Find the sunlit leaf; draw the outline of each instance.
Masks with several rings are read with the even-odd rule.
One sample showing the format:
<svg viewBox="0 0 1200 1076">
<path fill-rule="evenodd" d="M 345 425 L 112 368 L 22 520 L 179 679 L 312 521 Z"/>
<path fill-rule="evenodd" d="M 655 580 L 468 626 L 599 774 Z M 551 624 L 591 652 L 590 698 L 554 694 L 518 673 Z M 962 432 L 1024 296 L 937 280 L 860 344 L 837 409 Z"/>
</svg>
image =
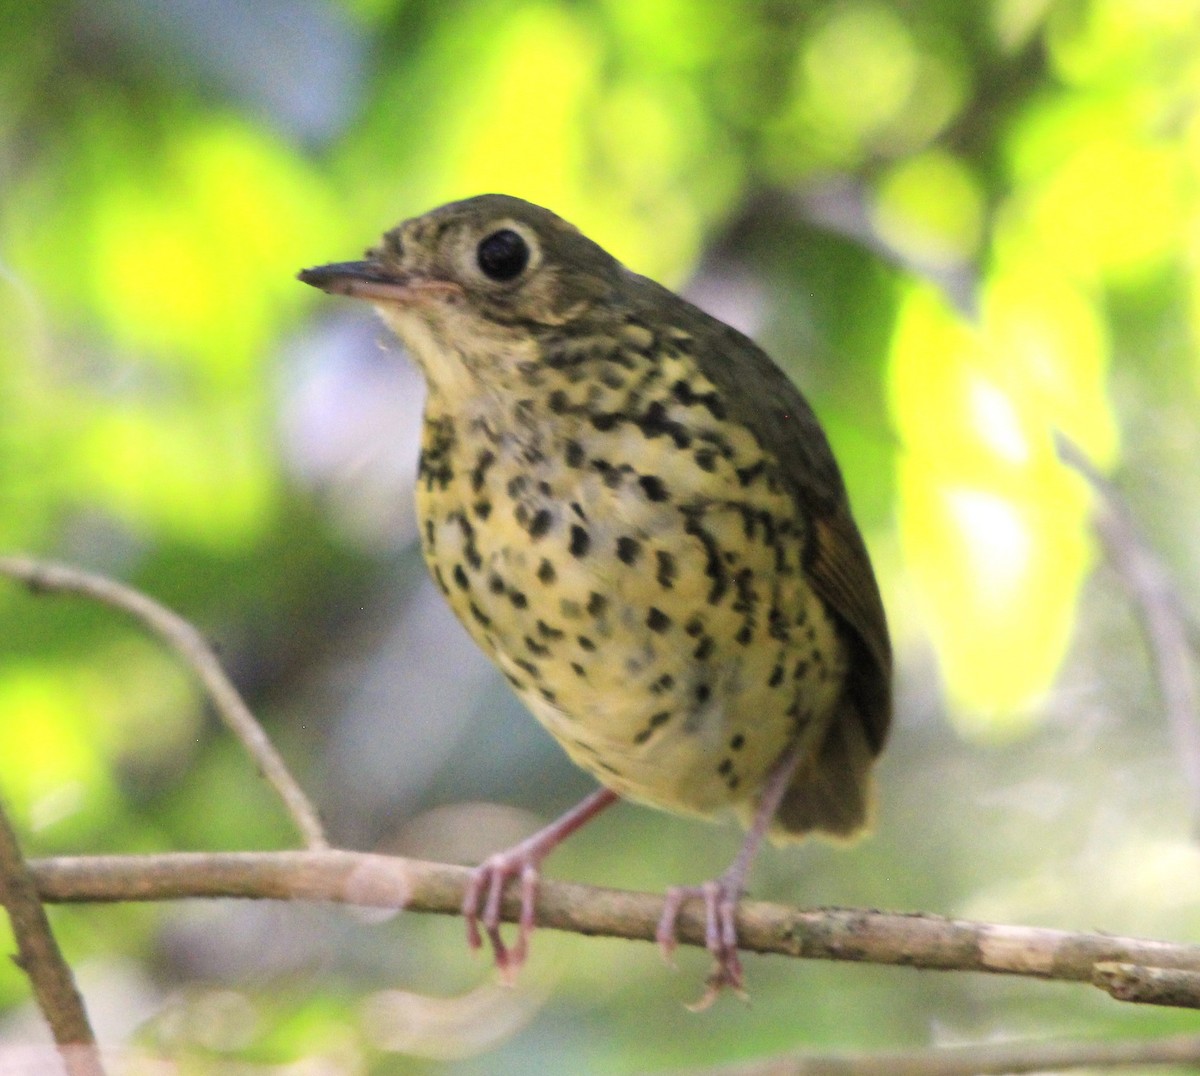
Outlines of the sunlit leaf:
<svg viewBox="0 0 1200 1076">
<path fill-rule="evenodd" d="M 874 211 L 875 224 L 882 237 L 914 263 L 942 267 L 965 263 L 977 250 L 983 226 L 982 195 L 977 182 L 961 161 L 941 151 L 931 151 L 905 159 L 887 171 L 880 181 Z"/>
<path fill-rule="evenodd" d="M 81 811 L 91 812 L 93 818 L 101 816 L 113 793 L 100 754 L 88 733 L 87 696 L 52 664 L 9 666 L 0 677 L 0 758 L 21 760 L 21 765 L 0 767 L 0 788 L 19 813 L 22 821 L 36 829 L 51 827 Z"/>
<path fill-rule="evenodd" d="M 1116 437 L 1104 390 L 1107 349 L 1095 312 L 1082 296 L 1060 281 L 1050 280 L 1033 265 L 1008 266 L 985 285 L 980 322 L 971 324 L 928 287 L 914 287 L 904 302 L 895 334 L 891 363 L 893 410 L 906 450 L 900 470 L 899 526 L 908 562 L 921 591 L 956 717 L 968 728 L 994 732 L 1019 726 L 1035 717 L 1037 700 L 1051 684 L 1069 639 L 1079 587 L 1091 562 L 1087 491 L 1056 457 L 1053 439 L 1056 429 L 1068 434 L 1103 463 L 1112 457 Z"/>
</svg>

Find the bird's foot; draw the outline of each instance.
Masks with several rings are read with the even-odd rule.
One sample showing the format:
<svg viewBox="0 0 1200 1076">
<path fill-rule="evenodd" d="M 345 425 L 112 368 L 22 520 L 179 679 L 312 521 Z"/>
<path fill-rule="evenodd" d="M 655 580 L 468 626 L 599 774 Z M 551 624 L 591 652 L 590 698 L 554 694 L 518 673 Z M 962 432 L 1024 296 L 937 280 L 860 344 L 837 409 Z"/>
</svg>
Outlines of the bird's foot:
<svg viewBox="0 0 1200 1076">
<path fill-rule="evenodd" d="M 731 872 L 701 886 L 673 887 L 667 891 L 664 908 L 656 933 L 656 939 L 666 961 L 673 964 L 673 952 L 677 945 L 677 920 L 684 902 L 692 898 L 702 898 L 705 909 L 705 944 L 715 961 L 707 978 L 705 994 L 687 1008 L 696 1011 L 707 1009 L 724 989 L 730 989 L 745 1001 L 744 976 L 739 956 L 735 916 L 738 901 L 741 895 L 741 880 Z"/>
<path fill-rule="evenodd" d="M 463 899 L 462 913 L 466 921 L 468 944 L 473 951 L 482 947 L 481 925 L 491 944 L 496 966 L 504 983 L 512 985 L 528 954 L 529 940 L 534 928 L 534 914 L 542 855 L 531 855 L 523 844 L 492 856 L 472 871 Z M 507 881 L 520 877 L 520 910 L 517 922 L 517 941 L 511 948 L 503 941 L 500 930 L 502 897 Z"/>
<path fill-rule="evenodd" d="M 491 944 L 496 966 L 505 984 L 512 985 L 528 954 L 530 938 L 535 927 L 535 910 L 542 860 L 569 835 L 618 799 L 617 794 L 607 789 L 599 789 L 551 824 L 513 847 L 490 857 L 472 871 L 464 893 L 461 910 L 466 922 L 468 944 L 473 951 L 483 947 L 481 925 Z M 517 941 L 510 949 L 501 938 L 502 904 L 505 886 L 513 878 L 520 878 L 520 907 L 517 919 Z"/>
</svg>

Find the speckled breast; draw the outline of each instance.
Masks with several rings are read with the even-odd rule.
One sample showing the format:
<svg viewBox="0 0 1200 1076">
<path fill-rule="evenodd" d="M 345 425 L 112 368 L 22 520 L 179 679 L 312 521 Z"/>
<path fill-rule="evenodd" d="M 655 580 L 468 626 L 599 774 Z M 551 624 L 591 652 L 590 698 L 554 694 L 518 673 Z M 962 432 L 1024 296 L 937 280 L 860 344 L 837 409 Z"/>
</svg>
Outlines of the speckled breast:
<svg viewBox="0 0 1200 1076">
<path fill-rule="evenodd" d="M 526 396 L 507 401 L 454 402 L 453 414 L 432 396 L 427 411 L 417 493 L 423 545 L 429 568 L 459 617 L 531 709 L 578 763 L 618 793 L 672 810 L 705 814 L 754 794 L 772 763 L 797 737 L 817 739 L 838 699 L 847 664 L 842 640 L 801 569 L 806 526 L 771 457 L 747 428 L 728 422 L 713 386 L 689 368 L 684 355 L 660 348 L 653 365 L 638 363 L 636 354 L 610 349 L 579 377 L 577 366 L 542 367 Z"/>
</svg>

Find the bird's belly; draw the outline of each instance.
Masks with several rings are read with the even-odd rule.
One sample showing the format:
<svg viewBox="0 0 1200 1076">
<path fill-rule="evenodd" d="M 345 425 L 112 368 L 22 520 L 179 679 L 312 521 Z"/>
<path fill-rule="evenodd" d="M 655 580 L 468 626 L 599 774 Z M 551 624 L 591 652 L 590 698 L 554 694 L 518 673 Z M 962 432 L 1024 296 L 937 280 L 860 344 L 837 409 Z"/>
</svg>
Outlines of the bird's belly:
<svg viewBox="0 0 1200 1076">
<path fill-rule="evenodd" d="M 547 497 L 516 500 L 480 513 L 476 505 L 426 490 L 419 496 L 426 560 L 456 613 L 532 711 L 577 763 L 620 794 L 670 810 L 706 814 L 755 794 L 772 763 L 797 737 L 814 736 L 827 721 L 840 692 L 846 666 L 842 643 L 820 600 L 811 593 L 800 570 L 798 530 L 763 523 L 762 516 L 792 510 L 784 497 L 755 506 L 752 517 L 745 502 L 682 509 L 609 490 L 602 494 L 583 485 Z"/>
</svg>

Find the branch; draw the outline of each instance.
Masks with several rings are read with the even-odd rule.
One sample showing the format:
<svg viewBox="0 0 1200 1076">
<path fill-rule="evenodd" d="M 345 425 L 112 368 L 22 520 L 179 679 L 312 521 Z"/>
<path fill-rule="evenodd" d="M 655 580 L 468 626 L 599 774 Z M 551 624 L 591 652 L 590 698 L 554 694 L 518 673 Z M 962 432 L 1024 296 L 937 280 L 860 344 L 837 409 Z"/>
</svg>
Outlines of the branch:
<svg viewBox="0 0 1200 1076">
<path fill-rule="evenodd" d="M 38 895 L 36 883 L 21 853 L 16 835 L 5 811 L 0 804 L 0 901 L 7 911 L 18 948 L 17 964 L 29 977 L 37 1003 L 46 1019 L 67 1071 L 72 1076 L 104 1076 L 95 1047 L 96 1042 L 71 970 L 59 948 Z"/>
<path fill-rule="evenodd" d="M 1138 612 L 1188 789 L 1194 827 L 1200 827 L 1200 697 L 1191 663 L 1188 621 L 1179 605 L 1169 572 L 1141 533 L 1123 497 L 1112 483 L 1105 479 L 1078 446 L 1059 431 L 1055 437 L 1059 457 L 1084 477 L 1101 505 L 1094 523 L 1109 561 Z"/>
<path fill-rule="evenodd" d="M 1094 983 L 1123 1001 L 1118 975 L 1098 965 L 1136 965 L 1141 971 L 1167 969 L 1190 974 L 1174 979 L 1167 1004 L 1200 1009 L 1200 946 L 1039 928 L 978 923 L 929 915 L 832 908 L 801 910 L 765 902 L 742 901 L 737 916 L 739 943 L 743 949 L 800 958 L 863 962 L 919 968 L 1019 975 L 1040 979 Z M 145 856 L 56 857 L 30 863 L 42 899 L 51 902 L 155 901 L 207 897 L 322 901 L 458 915 L 470 870 L 464 867 L 373 854 L 330 850 L 313 852 L 235 853 L 179 853 Z M 663 897 L 545 880 L 539 888 L 535 922 L 541 926 L 584 934 L 653 941 L 663 906 Z M 692 900 L 679 915 L 679 941 L 703 947 L 706 926 L 701 903 Z M 512 888 L 503 901 L 503 918 L 513 922 L 519 912 L 519 894 Z M 1190 990 L 1178 980 L 1190 978 Z"/>
<path fill-rule="evenodd" d="M 300 832 L 307 847 L 316 850 L 329 846 L 316 810 L 288 770 L 285 763 L 225 673 L 211 647 L 197 629 L 173 611 L 145 595 L 112 580 L 70 566 L 20 557 L 0 557 L 0 573 L 25 583 L 33 593 L 69 593 L 81 595 L 130 614 L 169 645 L 198 676 L 220 718 L 246 748 L 262 774 L 277 793 Z"/>
<path fill-rule="evenodd" d="M 1181 1035 L 1158 1039 L 1109 1042 L 1006 1042 L 854 1055 L 773 1059 L 768 1061 L 700 1070 L 694 1076 L 888 1076 L 1005 1076 L 1013 1074 L 1061 1071 L 1086 1067 L 1090 1069 L 1135 1067 L 1139 1073 L 1148 1065 L 1181 1065 L 1200 1061 L 1200 1035 Z"/>
</svg>

